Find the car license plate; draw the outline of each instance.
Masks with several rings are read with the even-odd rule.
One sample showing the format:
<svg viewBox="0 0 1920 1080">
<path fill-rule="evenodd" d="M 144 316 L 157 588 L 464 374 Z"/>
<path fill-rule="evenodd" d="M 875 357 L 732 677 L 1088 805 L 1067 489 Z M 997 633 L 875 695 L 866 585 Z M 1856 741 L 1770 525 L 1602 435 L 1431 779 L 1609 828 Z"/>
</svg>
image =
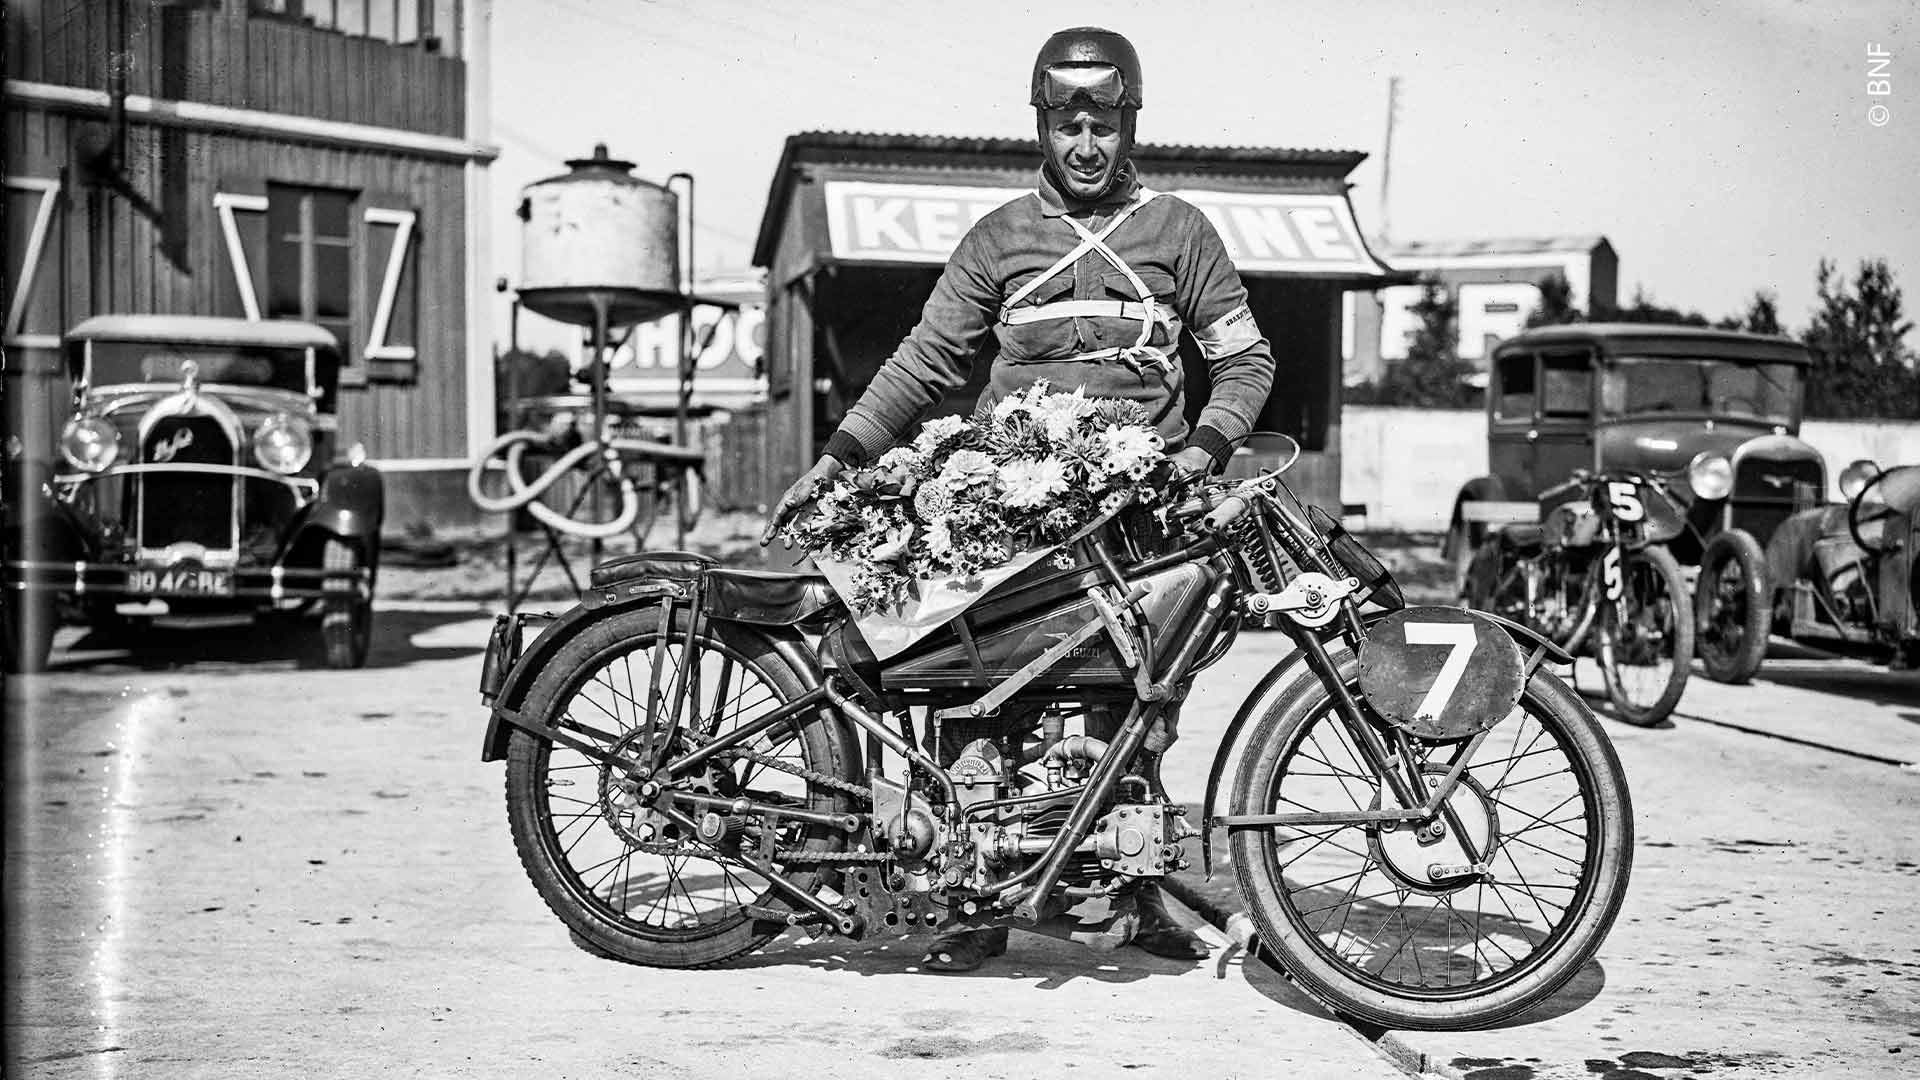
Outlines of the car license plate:
<svg viewBox="0 0 1920 1080">
<path fill-rule="evenodd" d="M 131 569 L 128 574 L 127 591 L 132 593 L 227 597 L 235 593 L 231 571 L 188 568 L 184 569 Z"/>
</svg>

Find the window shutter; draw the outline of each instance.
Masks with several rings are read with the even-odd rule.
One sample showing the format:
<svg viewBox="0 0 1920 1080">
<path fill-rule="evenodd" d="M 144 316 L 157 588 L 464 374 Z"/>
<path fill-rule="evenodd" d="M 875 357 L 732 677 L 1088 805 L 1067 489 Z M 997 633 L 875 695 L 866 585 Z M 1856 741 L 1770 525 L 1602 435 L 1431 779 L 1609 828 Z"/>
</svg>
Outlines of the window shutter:
<svg viewBox="0 0 1920 1080">
<path fill-rule="evenodd" d="M 365 297 L 362 348 L 369 380 L 385 382 L 412 382 L 417 378 L 419 333 L 417 292 L 420 236 L 418 211 L 404 198 L 367 193 L 362 200 Z"/>
<path fill-rule="evenodd" d="M 265 182 L 248 180 L 223 180 L 212 198 L 221 235 L 219 240 L 229 272 L 216 296 L 217 314 L 258 321 L 262 318 L 268 287 L 268 201 Z"/>
</svg>

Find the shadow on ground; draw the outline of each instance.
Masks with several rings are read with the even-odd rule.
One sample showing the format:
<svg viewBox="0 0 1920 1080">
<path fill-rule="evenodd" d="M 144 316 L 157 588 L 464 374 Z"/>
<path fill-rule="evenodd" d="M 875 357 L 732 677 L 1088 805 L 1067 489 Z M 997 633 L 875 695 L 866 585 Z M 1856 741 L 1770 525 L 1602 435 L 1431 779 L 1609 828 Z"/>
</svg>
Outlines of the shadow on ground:
<svg viewBox="0 0 1920 1080">
<path fill-rule="evenodd" d="M 313 623 L 294 622 L 208 627 L 151 626 L 114 635 L 91 630 L 63 631 L 47 668 L 52 675 L 65 671 L 160 670 L 183 669 L 245 671 L 325 668 Z M 477 610 L 428 611 L 381 610 L 375 612 L 367 669 L 393 669 L 430 661 L 476 656 L 485 648 L 487 616 Z"/>
</svg>

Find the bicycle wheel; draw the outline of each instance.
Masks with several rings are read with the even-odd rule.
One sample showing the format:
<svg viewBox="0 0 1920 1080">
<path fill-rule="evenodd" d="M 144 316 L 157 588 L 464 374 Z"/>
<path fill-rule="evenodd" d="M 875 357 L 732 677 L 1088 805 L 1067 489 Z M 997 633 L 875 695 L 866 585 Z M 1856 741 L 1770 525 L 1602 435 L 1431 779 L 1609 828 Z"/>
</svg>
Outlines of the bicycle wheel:
<svg viewBox="0 0 1920 1080">
<path fill-rule="evenodd" d="M 1693 604 L 1676 560 L 1664 546 L 1653 545 L 1624 554 L 1620 570 L 1624 589 L 1617 603 L 1602 597 L 1597 654 L 1614 715 L 1631 725 L 1650 726 L 1667 718 L 1679 701 L 1689 675 L 1694 651 Z"/>
<path fill-rule="evenodd" d="M 515 730 L 509 745 L 505 794 L 514 841 L 528 876 L 551 910 L 592 950 L 637 963 L 669 968 L 711 965 L 758 947 L 779 933 L 791 902 L 739 856 L 762 844 L 761 826 L 733 818 L 721 839 L 707 844 L 641 804 L 628 773 L 524 730 Z M 657 609 L 615 613 L 562 646 L 534 684 L 522 708 L 529 715 L 630 761 L 643 753 L 652 672 L 662 629 Z M 669 747 L 669 758 L 764 715 L 804 691 L 802 675 L 767 639 L 735 626 L 711 623 L 686 651 L 684 612 L 668 637 L 658 686 L 664 699 L 678 670 L 688 672 L 681 733 Z M 838 724 L 823 711 L 814 710 L 747 741 L 747 754 L 722 754 L 699 775 L 676 780 L 673 786 L 704 795 L 753 800 L 836 814 L 851 812 L 858 757 Z M 775 868 L 807 891 L 821 882 L 822 867 L 803 855 L 836 852 L 844 846 L 844 832 L 787 820 L 772 838 Z"/>
<path fill-rule="evenodd" d="M 1485 873 L 1463 872 L 1464 849 L 1450 829 L 1436 839 L 1410 824 L 1315 824 L 1236 829 L 1231 846 L 1242 895 L 1264 942 L 1298 983 L 1339 1012 L 1387 1027 L 1444 1030 L 1484 1026 L 1510 1019 L 1546 1000 L 1594 954 L 1609 930 L 1625 893 L 1632 857 L 1631 806 L 1619 762 L 1589 708 L 1559 679 L 1544 671 L 1533 674 L 1515 710 L 1478 743 L 1408 741 L 1433 784 L 1464 754 L 1471 754 L 1449 804 L 1484 856 Z M 1382 783 L 1363 758 L 1318 681 L 1305 674 L 1258 725 L 1236 776 L 1232 814 L 1352 813 L 1383 807 Z M 1357 662 L 1349 654 L 1340 665 L 1341 677 L 1357 692 Z"/>
</svg>

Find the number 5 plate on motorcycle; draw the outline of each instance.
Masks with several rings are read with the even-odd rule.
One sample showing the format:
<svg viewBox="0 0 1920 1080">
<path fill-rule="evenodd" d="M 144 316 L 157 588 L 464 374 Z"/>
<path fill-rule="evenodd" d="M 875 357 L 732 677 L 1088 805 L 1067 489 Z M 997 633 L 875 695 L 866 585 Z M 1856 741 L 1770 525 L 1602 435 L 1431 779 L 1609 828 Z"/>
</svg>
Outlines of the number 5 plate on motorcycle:
<svg viewBox="0 0 1920 1080">
<path fill-rule="evenodd" d="M 1523 659 L 1519 647 L 1504 629 L 1466 609 L 1423 605 L 1400 610 L 1373 624 L 1359 651 L 1361 694 L 1374 711 L 1394 726 L 1425 740 L 1464 739 L 1496 725 L 1514 709 L 1523 688 Z"/>
</svg>

